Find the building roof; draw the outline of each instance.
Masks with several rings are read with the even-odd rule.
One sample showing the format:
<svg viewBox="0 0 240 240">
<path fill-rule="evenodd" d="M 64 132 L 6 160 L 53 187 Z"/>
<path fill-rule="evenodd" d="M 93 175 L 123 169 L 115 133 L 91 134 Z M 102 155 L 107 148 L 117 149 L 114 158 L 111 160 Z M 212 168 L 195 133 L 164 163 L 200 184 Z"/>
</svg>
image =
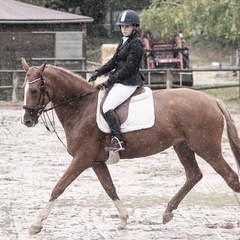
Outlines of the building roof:
<svg viewBox="0 0 240 240">
<path fill-rule="evenodd" d="M 75 23 L 80 22 L 84 23 L 94 21 L 91 17 L 68 13 L 37 6 L 20 2 L 13 0 L 0 0 L 0 23 L 5 23 L 9 24 L 14 23 L 14 24 L 19 23 Z"/>
</svg>

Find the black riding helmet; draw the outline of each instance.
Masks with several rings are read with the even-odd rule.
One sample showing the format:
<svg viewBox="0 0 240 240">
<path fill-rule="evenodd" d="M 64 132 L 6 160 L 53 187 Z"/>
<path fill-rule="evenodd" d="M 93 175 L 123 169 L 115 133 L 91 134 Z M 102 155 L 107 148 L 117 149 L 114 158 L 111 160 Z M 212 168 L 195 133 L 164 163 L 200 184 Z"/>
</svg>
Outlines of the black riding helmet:
<svg viewBox="0 0 240 240">
<path fill-rule="evenodd" d="M 134 11 L 129 9 L 124 11 L 119 15 L 119 16 L 118 20 L 116 24 L 117 25 L 119 26 L 124 25 L 136 25 L 137 28 L 140 24 L 140 20 L 138 14 Z"/>
</svg>

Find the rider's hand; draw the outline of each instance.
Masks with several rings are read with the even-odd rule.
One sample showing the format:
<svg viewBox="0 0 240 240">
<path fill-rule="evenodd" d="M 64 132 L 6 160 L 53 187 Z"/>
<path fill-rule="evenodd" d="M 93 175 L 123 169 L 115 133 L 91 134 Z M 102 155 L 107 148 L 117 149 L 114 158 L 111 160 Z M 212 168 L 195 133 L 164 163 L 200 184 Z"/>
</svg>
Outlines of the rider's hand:
<svg viewBox="0 0 240 240">
<path fill-rule="evenodd" d="M 97 70 L 95 71 L 91 74 L 90 80 L 89 78 L 88 82 L 90 82 L 95 81 L 98 76 L 99 78 L 99 73 Z"/>
<path fill-rule="evenodd" d="M 103 83 L 99 84 L 94 87 L 97 88 L 99 90 L 103 90 L 105 88 L 103 84 Z"/>
<path fill-rule="evenodd" d="M 111 83 L 107 80 L 108 81 L 103 82 L 103 86 L 106 88 L 108 88 L 112 86 L 112 84 L 109 84 Z"/>
<path fill-rule="evenodd" d="M 104 82 L 100 84 L 96 85 L 96 88 L 100 90 L 102 89 L 111 87 L 111 84 L 107 81 Z"/>
</svg>

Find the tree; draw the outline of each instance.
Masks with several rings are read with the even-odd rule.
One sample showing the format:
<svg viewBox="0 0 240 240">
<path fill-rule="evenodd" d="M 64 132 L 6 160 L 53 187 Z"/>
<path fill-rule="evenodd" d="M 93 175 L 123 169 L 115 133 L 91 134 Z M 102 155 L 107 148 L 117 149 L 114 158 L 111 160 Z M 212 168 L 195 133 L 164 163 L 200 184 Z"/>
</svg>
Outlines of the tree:
<svg viewBox="0 0 240 240">
<path fill-rule="evenodd" d="M 109 4 L 109 0 L 90 0 L 86 1 L 82 0 L 55 0 L 53 1 L 48 1 L 45 5 L 45 7 L 50 8 L 57 10 L 64 11 L 76 14 L 79 14 L 91 17 L 95 20 L 94 21 L 93 23 L 87 25 L 89 35 L 96 36 L 103 36 L 107 35 L 107 32 L 103 25 L 105 21 L 105 18 L 107 10 Z"/>
<path fill-rule="evenodd" d="M 207 40 L 213 40 L 223 44 L 229 43 L 235 45 L 238 41 L 240 33 L 240 6 L 238 0 L 180 0 L 176 1 L 168 0 L 151 0 L 150 8 L 143 11 L 141 15 L 142 24 L 153 32 L 154 35 L 165 37 L 183 31 L 185 37 L 196 37 L 200 35 Z"/>
<path fill-rule="evenodd" d="M 145 8 L 149 7 L 150 3 L 151 0 L 140 0 L 136 1 L 128 0 L 118 1 L 110 0 L 110 3 L 112 10 L 121 10 L 130 9 L 137 10 L 141 10 Z"/>
</svg>

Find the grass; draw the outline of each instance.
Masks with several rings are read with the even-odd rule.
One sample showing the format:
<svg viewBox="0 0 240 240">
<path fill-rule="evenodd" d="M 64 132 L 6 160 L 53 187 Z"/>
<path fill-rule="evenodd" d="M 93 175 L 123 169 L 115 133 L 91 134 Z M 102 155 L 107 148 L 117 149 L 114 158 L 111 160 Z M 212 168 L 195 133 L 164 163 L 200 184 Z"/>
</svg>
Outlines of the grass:
<svg viewBox="0 0 240 240">
<path fill-rule="evenodd" d="M 207 93 L 208 94 L 221 99 L 225 102 L 232 102 L 239 103 L 240 105 L 240 87 L 230 87 L 228 88 L 222 88 L 214 89 L 204 90 L 203 92 Z"/>
<path fill-rule="evenodd" d="M 198 45 L 194 44 L 187 46 L 189 48 L 189 52 L 190 58 L 192 65 L 197 65 L 201 67 L 207 65 L 211 64 L 213 62 L 218 62 L 235 64 L 236 56 L 236 52 L 234 48 L 232 47 L 222 47 L 216 44 L 212 43 L 205 43 L 207 44 Z"/>
</svg>

